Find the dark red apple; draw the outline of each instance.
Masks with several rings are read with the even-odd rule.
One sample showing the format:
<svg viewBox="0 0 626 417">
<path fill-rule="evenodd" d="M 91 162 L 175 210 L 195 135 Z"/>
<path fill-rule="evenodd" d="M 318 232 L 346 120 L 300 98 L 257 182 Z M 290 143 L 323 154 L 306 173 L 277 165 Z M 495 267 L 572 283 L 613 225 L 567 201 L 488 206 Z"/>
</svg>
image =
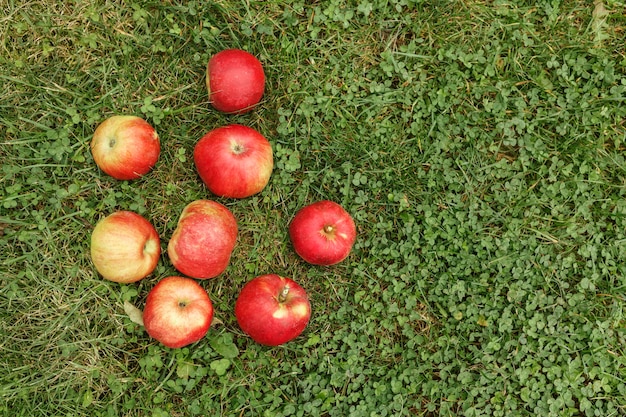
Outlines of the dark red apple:
<svg viewBox="0 0 626 417">
<path fill-rule="evenodd" d="M 307 262 L 317 265 L 332 265 L 340 262 L 348 256 L 356 239 L 356 229 L 354 221 L 348 212 L 335 202 L 324 200 L 309 205 L 301 209 L 294 217 L 289 227 L 289 234 L 295 251 Z"/>
<path fill-rule="evenodd" d="M 236 124 L 232 124 L 214 129 L 206 134 L 199 140 L 194 149 L 194 160 L 198 173 L 209 190 L 215 195 L 230 198 L 244 198 L 260 192 L 267 185 L 273 169 L 273 152 L 270 144 L 264 136 L 252 128 Z"/>
<path fill-rule="evenodd" d="M 212 303 L 206 291 L 193 279 L 176 276 L 161 279 L 148 293 L 143 314 L 144 327 L 150 336 L 169 348 L 179 348 L 198 341 L 206 335 L 213 319 L 213 308 Z"/>
<path fill-rule="evenodd" d="M 224 271 L 228 265 L 236 242 L 238 230 L 236 219 L 230 210 L 220 203 L 209 200 L 197 200 L 188 204 L 183 210 L 177 225 L 168 244 L 168 254 L 172 263 L 177 270 L 184 274 L 197 279 L 204 279 L 216 277 Z"/>
<path fill-rule="evenodd" d="M 256 277 L 244 285 L 235 303 L 235 316 L 242 330 L 258 343 L 270 346 L 276 346 L 288 342 L 301 334 L 309 322 L 311 312 L 311 308 L 307 294 L 303 288 L 291 279 L 274 274 L 268 274 Z"/>
<path fill-rule="evenodd" d="M 264 93 L 265 83 L 265 74 L 261 63 L 256 57 L 245 51 L 238 49 L 230 49 L 219 52 L 211 57 L 207 65 L 206 80 L 210 100 L 213 107 L 219 111 L 227 113 L 244 113 L 253 109 L 260 101 Z"/>
</svg>

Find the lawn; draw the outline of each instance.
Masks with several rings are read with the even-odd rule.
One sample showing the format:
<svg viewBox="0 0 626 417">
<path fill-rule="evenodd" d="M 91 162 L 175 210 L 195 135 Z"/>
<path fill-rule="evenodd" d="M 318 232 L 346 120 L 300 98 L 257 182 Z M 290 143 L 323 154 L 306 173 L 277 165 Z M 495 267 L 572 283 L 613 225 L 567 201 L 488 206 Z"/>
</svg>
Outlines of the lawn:
<svg viewBox="0 0 626 417">
<path fill-rule="evenodd" d="M 0 1 L 0 416 L 490 416 L 624 416 L 626 412 L 626 5 L 623 0 L 502 0 L 216 1 Z M 169 349 L 149 337 L 124 311 L 125 302 L 143 309 L 147 292 L 162 278 L 176 274 L 165 249 L 183 207 L 193 200 L 207 198 L 225 204 L 236 216 L 240 231 L 228 269 L 217 278 L 200 282 L 212 299 L 217 319 L 203 340 L 182 349 Z M 258 195 L 238 200 L 214 197 L 201 182 L 193 164 L 193 145 L 209 130 L 234 122 L 262 131 L 273 147 L 275 167 L 268 186 Z M 308 291 L 313 309 L 310 323 L 299 338 L 273 349 L 255 343 L 241 331 L 232 313 L 238 292 L 251 278 L 268 272 L 292 277 Z M 138 283 L 123 285 L 104 280 L 94 268 L 89 253 L 91 231 L 98 220 L 117 210 L 134 210 L 155 224 L 164 250 L 155 273 Z M 137 181 L 116 181 L 94 164 L 89 145 L 97 124 L 113 114 L 134 114 L 154 125 L 161 138 L 161 155 L 153 170 Z M 286 228 L 299 208 L 323 198 L 340 203 L 354 218 L 359 236 L 349 257 L 333 267 L 308 265 L 293 251 Z M 210 107 L 204 72 L 211 55 L 228 47 L 252 52 L 264 65 L 267 81 L 262 105 L 246 115 L 224 115 Z"/>
</svg>

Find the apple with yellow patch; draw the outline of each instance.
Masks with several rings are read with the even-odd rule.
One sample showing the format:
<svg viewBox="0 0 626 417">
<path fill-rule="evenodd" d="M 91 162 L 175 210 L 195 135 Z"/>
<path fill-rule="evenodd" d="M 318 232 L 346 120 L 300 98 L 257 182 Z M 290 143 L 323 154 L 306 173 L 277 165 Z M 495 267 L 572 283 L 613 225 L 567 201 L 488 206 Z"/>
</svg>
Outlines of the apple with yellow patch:
<svg viewBox="0 0 626 417">
<path fill-rule="evenodd" d="M 292 340 L 301 334 L 308 324 L 311 314 L 311 308 L 308 296 L 305 290 L 292 279 L 273 274 L 267 274 L 256 277 L 244 285 L 235 303 L 235 316 L 242 330 L 258 343 L 269 346 L 277 346 Z"/>
<path fill-rule="evenodd" d="M 159 137 L 154 127 L 140 117 L 129 115 L 116 115 L 110 117 L 101 123 L 95 130 L 90 146 L 95 163 L 105 173 L 119 180 L 131 180 L 139 178 L 150 171 L 157 161 L 160 153 L 160 142 Z"/>
<path fill-rule="evenodd" d="M 197 342 L 205 336 L 212 322 L 214 312 L 212 303 L 206 291 L 194 279 L 178 276 L 170 276 L 161 280 L 149 291 L 143 313 L 143 320 L 146 331 L 153 338 L 170 348 L 179 348 Z"/>
<path fill-rule="evenodd" d="M 117 211 L 100 220 L 96 225 L 91 236 L 91 258 L 98 272 L 107 280 L 120 283 L 130 283 L 138 281 L 152 273 L 158 262 L 161 251 L 159 236 L 155 228 L 147 219 L 132 211 Z"/>
</svg>

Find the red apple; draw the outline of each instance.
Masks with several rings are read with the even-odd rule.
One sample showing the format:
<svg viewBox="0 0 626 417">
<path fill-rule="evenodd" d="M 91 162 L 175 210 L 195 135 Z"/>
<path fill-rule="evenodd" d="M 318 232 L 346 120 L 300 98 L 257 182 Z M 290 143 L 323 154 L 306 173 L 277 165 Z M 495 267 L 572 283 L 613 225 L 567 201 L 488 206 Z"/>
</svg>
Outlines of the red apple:
<svg viewBox="0 0 626 417">
<path fill-rule="evenodd" d="M 143 314 L 143 320 L 146 331 L 153 338 L 170 348 L 179 348 L 198 341 L 205 336 L 211 324 L 214 314 L 212 303 L 206 291 L 195 281 L 189 278 L 174 276 L 170 276 L 159 281 L 148 293 Z"/>
<path fill-rule="evenodd" d="M 118 211 L 104 218 L 97 223 L 91 235 L 91 258 L 98 272 L 107 280 L 122 283 L 136 282 L 152 273 L 158 262 L 161 250 L 159 236 L 151 223 L 139 214 L 129 211 Z"/>
<path fill-rule="evenodd" d="M 174 267 L 183 274 L 199 279 L 204 279 L 216 277 L 224 271 L 229 263 L 230 257 L 235 245 L 238 229 L 236 219 L 230 210 L 221 204 L 211 200 L 197 200 L 188 204 L 183 210 L 175 230 L 168 244 L 168 254 Z"/>
<path fill-rule="evenodd" d="M 265 137 L 254 129 L 241 125 L 234 124 L 220 127 L 209 132 L 200 139 L 194 148 L 194 159 L 197 170 L 201 178 L 211 192 L 216 195 L 231 198 L 244 198 L 260 192 L 267 185 L 273 169 L 273 155 L 271 145 Z"/>
<path fill-rule="evenodd" d="M 249 111 L 257 105 L 264 94 L 265 82 L 265 76 L 262 65 L 256 57 L 245 51 L 237 49 L 228 49 L 220 52 L 211 57 L 208 63 L 206 73 L 206 82 L 209 93 L 209 97 L 213 107 L 219 111 L 229 113 L 244 113 Z"/>
<path fill-rule="evenodd" d="M 242 330 L 258 343 L 270 346 L 276 346 L 288 342 L 301 334 L 309 322 L 311 309 L 307 294 L 304 289 L 291 279 L 274 274 L 268 274 L 256 277 L 247 283 L 242 289 L 235 303 L 235 316 Z"/>
<path fill-rule="evenodd" d="M 159 136 L 153 127 L 147 122 L 139 117 L 127 115 L 119 115 L 108 118 L 96 128 L 90 145 L 95 163 L 107 174 L 119 180 L 129 180 L 136 179 L 147 173 L 155 164 L 159 156 L 160 150 Z"/>
<path fill-rule="evenodd" d="M 294 217 L 289 227 L 289 234 L 295 251 L 307 262 L 317 265 L 332 265 L 340 262 L 346 258 L 350 252 L 356 238 L 356 229 L 354 221 L 348 212 L 335 202 L 324 200 L 309 205 L 301 209 Z"/>
</svg>

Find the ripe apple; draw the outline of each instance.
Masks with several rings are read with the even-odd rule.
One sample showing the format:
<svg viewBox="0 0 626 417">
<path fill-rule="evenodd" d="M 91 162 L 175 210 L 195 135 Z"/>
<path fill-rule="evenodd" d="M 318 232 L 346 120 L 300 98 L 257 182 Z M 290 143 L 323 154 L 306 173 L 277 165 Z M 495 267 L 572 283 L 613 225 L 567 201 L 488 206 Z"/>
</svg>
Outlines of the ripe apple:
<svg viewBox="0 0 626 417">
<path fill-rule="evenodd" d="M 104 218 L 97 223 L 91 235 L 91 258 L 97 270 L 105 279 L 120 283 L 128 283 L 135 282 L 151 274 L 157 265 L 161 251 L 159 235 L 151 223 L 139 214 L 129 211 L 118 211 Z"/>
<path fill-rule="evenodd" d="M 276 346 L 287 342 L 295 338 L 302 333 L 309 321 L 311 313 L 311 308 L 307 294 L 304 289 L 291 279 L 274 274 L 269 274 L 256 277 L 244 285 L 235 303 L 235 316 L 242 330 L 258 343 L 270 346 Z"/>
<path fill-rule="evenodd" d="M 203 338 L 206 334 L 211 324 L 214 314 L 212 303 L 206 291 L 193 279 L 177 276 L 170 276 L 159 281 L 148 293 L 143 314 L 143 320 L 146 331 L 153 338 L 170 348 L 179 348 L 195 342 Z"/>
<path fill-rule="evenodd" d="M 265 82 L 265 74 L 261 63 L 256 57 L 245 51 L 237 49 L 228 49 L 217 53 L 209 59 L 206 72 L 206 82 L 209 93 L 209 97 L 213 107 L 219 111 L 227 113 L 245 113 L 251 110 L 258 104 L 264 94 Z"/>
<path fill-rule="evenodd" d="M 158 134 L 150 124 L 139 117 L 127 115 L 117 115 L 104 120 L 96 129 L 90 144 L 95 164 L 107 174 L 119 180 L 129 180 L 136 179 L 147 173 L 155 164 L 158 159 L 160 151 L 160 143 Z"/>
<path fill-rule="evenodd" d="M 356 229 L 355 224 L 350 214 L 337 203 L 326 200 L 322 200 L 302 208 L 294 217 L 289 227 L 289 233 L 294 249 L 305 261 L 317 265 L 332 265 L 340 262 L 346 258 L 350 252 L 356 238 Z"/>
<path fill-rule="evenodd" d="M 267 185 L 273 169 L 273 152 L 270 144 L 264 136 L 252 128 L 236 124 L 232 124 L 214 129 L 206 134 L 199 140 L 194 149 L 194 161 L 198 172 L 201 178 L 211 192 L 216 195 L 231 198 L 244 198 L 260 192 Z"/>
<path fill-rule="evenodd" d="M 168 244 L 168 254 L 174 267 L 183 274 L 198 279 L 204 279 L 216 277 L 224 271 L 228 265 L 236 241 L 238 229 L 236 220 L 231 211 L 222 204 L 209 200 L 197 200 L 188 204 L 183 210 L 175 230 Z"/>
</svg>

